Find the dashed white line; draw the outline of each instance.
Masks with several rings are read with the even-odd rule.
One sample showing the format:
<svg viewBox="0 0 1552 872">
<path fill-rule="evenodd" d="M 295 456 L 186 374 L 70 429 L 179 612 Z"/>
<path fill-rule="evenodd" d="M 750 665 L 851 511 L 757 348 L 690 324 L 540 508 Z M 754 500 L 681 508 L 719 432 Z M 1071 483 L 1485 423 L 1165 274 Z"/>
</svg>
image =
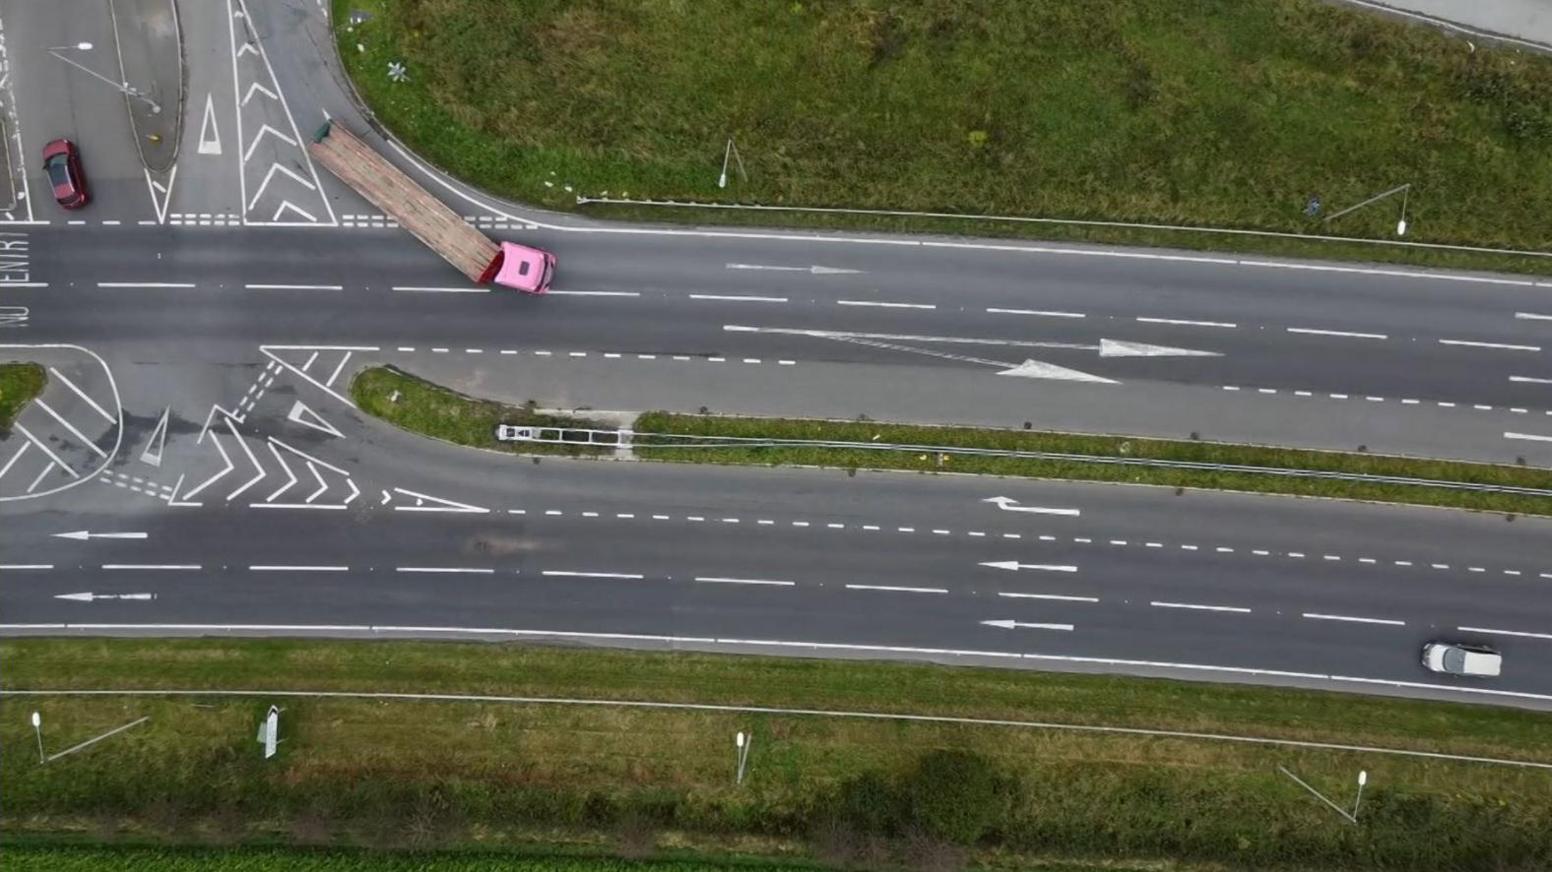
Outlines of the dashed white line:
<svg viewBox="0 0 1552 872">
<path fill-rule="evenodd" d="M 190 283 L 158 282 L 97 282 L 97 287 L 102 288 L 134 289 L 143 288 L 156 288 L 160 289 L 167 288 L 195 288 L 196 284 Z"/>
<path fill-rule="evenodd" d="M 944 588 L 937 588 L 879 585 L 847 584 L 845 589 L 854 590 L 912 593 L 945 594 L 949 591 Z"/>
<path fill-rule="evenodd" d="M 1180 326 L 1188 326 L 1237 329 L 1236 323 L 1150 317 L 1135 317 L 1136 322 Z"/>
<path fill-rule="evenodd" d="M 836 300 L 837 305 L 849 306 L 930 310 L 936 309 L 936 305 L 932 304 L 872 301 L 842 300 Z"/>
<path fill-rule="evenodd" d="M 1100 602 L 1097 597 L 1045 594 L 1010 592 L 999 592 L 998 596 L 1006 598 L 1030 599 L 1094 603 Z"/>
<path fill-rule="evenodd" d="M 753 302 L 785 303 L 789 302 L 789 298 L 785 297 L 740 295 L 694 294 L 690 294 L 689 298 L 695 300 L 718 301 Z"/>
<path fill-rule="evenodd" d="M 342 291 L 344 286 L 338 285 L 281 284 L 268 284 L 248 283 L 243 287 L 253 290 L 282 290 L 286 291 L 303 290 L 330 291 Z"/>
<path fill-rule="evenodd" d="M 0 571 L 28 571 L 51 570 L 54 568 L 54 564 L 0 564 Z"/>
<path fill-rule="evenodd" d="M 294 571 L 299 572 L 343 572 L 349 570 L 349 566 L 341 565 L 251 565 L 247 567 L 250 571 L 263 572 L 269 571 L 276 572 Z"/>
<path fill-rule="evenodd" d="M 201 565 L 195 564 L 102 564 L 101 569 L 109 570 L 186 571 L 196 571 L 202 569 Z"/>
<path fill-rule="evenodd" d="M 491 568 L 467 567 L 427 567 L 402 566 L 394 568 L 396 572 L 405 573 L 430 573 L 453 574 L 494 574 L 495 570 Z"/>
<path fill-rule="evenodd" d="M 1441 345 L 1517 351 L 1538 352 L 1542 350 L 1540 346 L 1521 345 L 1450 339 L 1439 339 L 1438 341 Z"/>
<path fill-rule="evenodd" d="M 986 313 L 1001 314 L 1009 314 L 1048 317 L 1081 319 L 1087 316 L 1083 313 L 1059 311 L 1001 308 L 985 308 Z"/>
<path fill-rule="evenodd" d="M 1307 619 L 1372 624 L 1391 626 L 1405 626 L 1405 622 L 1400 620 L 1382 619 L 1319 613 L 1302 613 L 1302 617 Z"/>
<path fill-rule="evenodd" d="M 1346 338 L 1385 340 L 1389 338 L 1387 334 L 1368 333 L 1307 328 L 1290 327 L 1285 328 L 1288 333 Z"/>
<path fill-rule="evenodd" d="M 564 291 L 551 289 L 546 293 L 550 295 L 567 296 L 608 297 L 639 297 L 641 292 L 627 291 Z"/>
<path fill-rule="evenodd" d="M 1552 634 L 1476 627 L 1461 626 L 1456 629 L 1463 632 L 1481 633 L 1495 635 L 1552 640 Z"/>
<path fill-rule="evenodd" d="M 604 572 L 592 572 L 545 570 L 541 574 L 546 577 L 567 577 L 597 579 L 641 580 L 645 577 L 640 574 Z"/>
<path fill-rule="evenodd" d="M 1195 610 L 1236 613 L 1251 613 L 1251 608 L 1211 605 L 1158 601 L 1153 601 L 1149 604 L 1154 607 L 1163 608 Z"/>
<path fill-rule="evenodd" d="M 726 577 L 695 577 L 696 582 L 707 583 L 730 584 L 765 586 L 777 586 L 788 587 L 795 586 L 795 582 L 782 580 L 755 579 Z"/>
<path fill-rule="evenodd" d="M 1543 320 L 1552 321 L 1552 315 L 1523 312 L 1516 312 L 1514 318 L 1522 320 Z"/>
<path fill-rule="evenodd" d="M 392 291 L 404 292 L 447 293 L 489 293 L 491 289 L 483 287 L 444 287 L 422 286 L 392 286 Z"/>
</svg>

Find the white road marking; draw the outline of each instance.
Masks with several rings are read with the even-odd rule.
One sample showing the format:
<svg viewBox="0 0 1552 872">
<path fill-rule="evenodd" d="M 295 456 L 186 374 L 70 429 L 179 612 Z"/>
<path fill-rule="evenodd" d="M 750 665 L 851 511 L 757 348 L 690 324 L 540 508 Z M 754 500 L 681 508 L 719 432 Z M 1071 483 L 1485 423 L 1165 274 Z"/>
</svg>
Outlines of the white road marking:
<svg viewBox="0 0 1552 872">
<path fill-rule="evenodd" d="M 1552 378 L 1545 378 L 1522 376 L 1509 376 L 1509 382 L 1516 383 L 1547 384 L 1552 386 Z"/>
<path fill-rule="evenodd" d="M 567 577 L 601 579 L 642 580 L 644 576 L 640 574 L 601 572 L 588 572 L 544 570 L 541 574 L 546 577 Z"/>
<path fill-rule="evenodd" d="M 244 285 L 245 289 L 258 290 L 280 290 L 284 291 L 301 290 L 336 291 L 343 291 L 343 285 L 286 284 L 269 284 L 249 283 Z"/>
<path fill-rule="evenodd" d="M 984 311 L 995 314 L 1010 314 L 1046 317 L 1069 318 L 1081 319 L 1087 316 L 1083 313 L 1079 313 L 1060 311 L 996 308 L 989 307 Z"/>
<path fill-rule="evenodd" d="M 207 99 L 198 139 L 197 153 L 203 155 L 222 155 L 222 150 L 213 101 L 213 93 L 207 91 Z"/>
<path fill-rule="evenodd" d="M 977 565 L 998 569 L 1013 571 L 1026 570 L 1074 573 L 1079 569 L 1076 565 L 1037 564 L 1029 564 L 1021 563 L 1015 560 L 1005 561 L 982 562 Z"/>
<path fill-rule="evenodd" d="M 349 570 L 349 566 L 341 565 L 270 565 L 249 565 L 248 570 L 259 572 L 271 571 L 276 572 L 343 572 Z"/>
<path fill-rule="evenodd" d="M 789 587 L 795 586 L 795 582 L 789 581 L 723 577 L 695 577 L 696 582 L 710 583 Z"/>
<path fill-rule="evenodd" d="M 110 415 L 106 410 L 83 391 L 61 372 L 56 368 L 50 365 L 49 372 L 68 387 L 103 418 L 110 423 L 117 423 L 117 419 Z"/>
<path fill-rule="evenodd" d="M 1387 334 L 1342 331 L 1307 328 L 1287 327 L 1286 332 L 1291 333 L 1346 338 L 1385 340 L 1389 338 Z"/>
<path fill-rule="evenodd" d="M 494 574 L 495 569 L 489 568 L 467 567 L 424 567 L 400 566 L 395 568 L 395 572 L 406 573 L 464 574 Z"/>
<path fill-rule="evenodd" d="M 785 297 L 738 295 L 696 294 L 690 294 L 689 298 L 695 300 L 718 301 L 787 303 L 790 299 Z"/>
<path fill-rule="evenodd" d="M 1552 436 L 1511 432 L 1504 432 L 1504 438 L 1512 440 L 1547 442 L 1552 442 Z"/>
<path fill-rule="evenodd" d="M 74 478 L 80 478 L 79 474 L 67 465 L 20 423 L 13 424 L 16 431 L 21 433 L 27 438 L 29 442 L 47 455 L 54 464 L 62 468 Z M 11 459 L 14 463 L 15 456 Z"/>
<path fill-rule="evenodd" d="M 1439 344 L 1450 346 L 1468 347 L 1490 349 L 1535 352 L 1539 352 L 1543 349 L 1539 346 L 1521 345 L 1450 339 L 1438 339 Z"/>
<path fill-rule="evenodd" d="M 196 288 L 195 283 L 157 282 L 96 282 L 98 288 L 136 289 L 145 288 Z"/>
<path fill-rule="evenodd" d="M 1006 598 L 1029 599 L 1093 603 L 1100 602 L 1097 597 L 1045 594 L 1010 592 L 999 592 L 997 596 Z"/>
<path fill-rule="evenodd" d="M 949 591 L 944 588 L 937 588 L 881 585 L 847 584 L 845 589 L 854 590 L 912 593 L 945 594 Z"/>
<path fill-rule="evenodd" d="M 27 571 L 50 570 L 54 568 L 54 564 L 0 564 L 0 571 Z"/>
<path fill-rule="evenodd" d="M 1552 633 L 1539 633 L 1476 627 L 1461 626 L 1456 629 L 1461 632 L 1467 632 L 1537 639 L 1552 640 Z"/>
<path fill-rule="evenodd" d="M 1381 619 L 1319 613 L 1302 613 L 1302 617 L 1307 619 L 1372 624 L 1391 626 L 1406 626 L 1405 622 L 1400 620 Z"/>
<path fill-rule="evenodd" d="M 1552 321 L 1552 315 L 1524 312 L 1516 312 L 1514 318 L 1524 320 L 1541 320 Z"/>
<path fill-rule="evenodd" d="M 56 420 L 59 424 L 100 457 L 107 458 L 108 454 L 89 439 L 77 428 L 58 413 L 40 396 L 34 398 L 32 402 Z"/>
<path fill-rule="evenodd" d="M 420 286 L 392 286 L 392 291 L 406 292 L 453 293 L 489 293 L 491 289 L 483 287 L 442 287 Z"/>
<path fill-rule="evenodd" d="M 625 291 L 590 291 L 556 290 L 551 289 L 546 292 L 548 295 L 571 296 L 608 297 L 639 297 L 641 292 Z"/>
<path fill-rule="evenodd" d="M 926 310 L 937 309 L 935 304 L 906 303 L 898 302 L 873 301 L 837 300 L 835 304 L 843 306 L 891 308 Z"/>
<path fill-rule="evenodd" d="M 1149 604 L 1154 607 L 1165 608 L 1237 613 L 1251 613 L 1251 608 L 1198 604 L 1158 601 L 1153 601 Z"/>
<path fill-rule="evenodd" d="M 151 571 L 197 571 L 202 569 L 201 565 L 195 564 L 104 564 L 100 566 L 104 570 L 125 570 L 136 571 L 140 570 Z"/>
<path fill-rule="evenodd" d="M 1074 624 L 1024 622 L 1008 619 L 1001 620 L 986 620 L 979 622 L 983 625 L 1004 629 L 1024 628 L 1063 631 L 1073 631 Z"/>
<path fill-rule="evenodd" d="M 1136 322 L 1144 323 L 1183 326 L 1189 326 L 1219 328 L 1237 328 L 1237 323 L 1189 320 L 1151 317 L 1135 317 Z"/>
<path fill-rule="evenodd" d="M 1074 508 L 1056 508 L 1020 505 L 1018 500 L 1003 496 L 996 496 L 981 500 L 982 502 L 993 503 L 1001 510 L 1008 511 L 1047 515 L 1071 516 L 1075 517 L 1081 515 L 1081 510 Z"/>
</svg>

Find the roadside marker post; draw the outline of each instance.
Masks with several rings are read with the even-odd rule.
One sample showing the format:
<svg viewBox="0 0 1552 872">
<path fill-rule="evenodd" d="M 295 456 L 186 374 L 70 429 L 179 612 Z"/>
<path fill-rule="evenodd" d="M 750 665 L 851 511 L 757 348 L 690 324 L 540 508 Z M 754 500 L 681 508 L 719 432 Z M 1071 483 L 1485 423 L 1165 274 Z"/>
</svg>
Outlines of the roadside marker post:
<svg viewBox="0 0 1552 872">
<path fill-rule="evenodd" d="M 41 716 L 39 712 L 35 711 L 31 715 L 31 723 L 35 732 L 40 760 L 40 764 L 46 762 L 46 758 L 44 754 L 41 736 Z"/>
<path fill-rule="evenodd" d="M 735 737 L 736 759 L 736 767 L 735 784 L 741 785 L 746 769 L 749 751 L 752 746 L 752 734 L 747 735 L 740 730 Z"/>
<path fill-rule="evenodd" d="M 257 741 L 264 746 L 264 759 L 270 759 L 274 757 L 277 751 L 278 740 L 278 720 L 281 709 L 276 706 L 271 705 L 264 719 L 260 724 L 258 732 Z"/>
</svg>

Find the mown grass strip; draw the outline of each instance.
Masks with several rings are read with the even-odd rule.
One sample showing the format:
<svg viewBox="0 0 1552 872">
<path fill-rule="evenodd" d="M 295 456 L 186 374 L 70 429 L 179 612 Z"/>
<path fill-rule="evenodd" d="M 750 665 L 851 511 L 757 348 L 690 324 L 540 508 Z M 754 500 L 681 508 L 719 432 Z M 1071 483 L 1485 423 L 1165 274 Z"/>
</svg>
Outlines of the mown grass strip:
<svg viewBox="0 0 1552 872">
<path fill-rule="evenodd" d="M 487 191 L 552 208 L 575 209 L 577 194 L 1102 219 L 1394 238 L 1400 202 L 1385 201 L 1327 224 L 1303 211 L 1311 195 L 1322 198 L 1325 215 L 1408 181 L 1408 240 L 1543 249 L 1543 216 L 1552 210 L 1552 58 L 1444 37 L 1434 29 L 1316 0 L 1215 0 L 1173 5 L 1126 0 L 898 4 L 729 0 L 625 5 L 579 0 L 518 4 L 332 0 L 342 62 L 379 120 L 426 158 Z M 716 216 L 715 221 L 871 227 L 1207 247 L 1546 272 L 1547 260 L 1291 240 L 1204 238 L 1160 231 L 761 214 Z M 610 216 L 705 222 L 706 214 L 610 206 Z M 728 137 L 739 149 L 725 189 L 717 184 Z M 388 62 L 405 63 L 409 81 L 389 80 Z"/>
<path fill-rule="evenodd" d="M 502 442 L 495 439 L 495 427 L 500 424 L 571 428 L 596 428 L 605 426 L 587 419 L 541 414 L 530 405 L 517 406 L 473 398 L 424 380 L 392 367 L 383 366 L 366 369 L 356 375 L 350 386 L 352 398 L 362 410 L 409 431 L 457 444 L 511 452 L 564 454 L 574 456 L 594 454 L 610 450 L 582 445 L 573 445 Z"/>
<path fill-rule="evenodd" d="M 872 722 L 770 714 L 456 702 L 284 699 L 280 756 L 262 761 L 253 731 L 269 700 L 7 696 L 0 722 L 0 760 L 8 797 L 0 821 L 8 838 L 240 842 L 262 840 L 393 848 L 555 846 L 639 854 L 654 850 L 778 855 L 795 862 L 859 862 L 869 853 L 919 868 L 929 857 L 996 861 L 1012 868 L 1040 868 L 1025 858 L 1119 861 L 1118 869 L 1159 857 L 1236 866 L 1404 870 L 1533 868 L 1552 860 L 1552 799 L 1544 772 L 1355 753 L 943 724 Z M 7 690 L 40 686 L 356 686 L 580 696 L 658 696 L 706 700 L 960 710 L 1072 719 L 1111 717 L 1224 727 L 1247 725 L 1347 739 L 1380 735 L 1435 750 L 1496 747 L 1544 755 L 1552 723 L 1543 713 L 1239 686 L 918 665 L 407 642 L 35 639 L 0 642 Z M 1360 826 L 1352 829 L 1276 772 L 1276 764 L 1342 798 L 1358 767 L 1371 773 Z M 148 714 L 149 724 L 66 759 L 38 766 L 25 711 L 41 710 L 49 749 Z M 747 781 L 733 784 L 733 735 L 753 735 Z"/>
<path fill-rule="evenodd" d="M 640 458 L 684 462 L 771 465 L 789 464 L 834 467 L 970 473 L 1116 482 L 1418 504 L 1520 514 L 1552 514 L 1552 497 L 1469 491 L 1415 485 L 1354 482 L 1239 471 L 1182 470 L 1061 460 L 942 454 L 928 449 L 905 452 L 798 445 L 706 447 L 677 447 L 655 444 L 650 433 L 719 438 L 804 440 L 896 444 L 1086 455 L 1101 458 L 1148 459 L 1415 478 L 1508 487 L 1552 489 L 1552 471 L 1536 468 L 1220 443 L 1026 431 L 797 419 L 752 418 L 649 412 L 637 418 L 635 453 Z"/>
<path fill-rule="evenodd" d="M 27 403 L 44 391 L 47 379 L 44 367 L 35 363 L 0 363 L 0 433 L 8 432 Z"/>
</svg>

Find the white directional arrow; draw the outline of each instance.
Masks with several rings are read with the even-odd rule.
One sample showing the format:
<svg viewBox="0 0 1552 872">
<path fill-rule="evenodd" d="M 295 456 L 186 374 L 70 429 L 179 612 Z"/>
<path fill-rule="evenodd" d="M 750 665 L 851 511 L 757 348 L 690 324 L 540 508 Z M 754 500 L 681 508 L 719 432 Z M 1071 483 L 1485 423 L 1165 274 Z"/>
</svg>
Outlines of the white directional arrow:
<svg viewBox="0 0 1552 872">
<path fill-rule="evenodd" d="M 983 562 L 978 564 L 990 568 L 1012 571 L 1024 570 L 1062 572 L 1071 573 L 1076 572 L 1078 568 L 1076 565 L 1032 564 L 1021 563 L 1015 560 L 1005 561 Z"/>
<path fill-rule="evenodd" d="M 988 620 L 979 622 L 983 625 L 1004 629 L 1025 628 L 1064 631 L 1073 631 L 1074 624 L 1023 622 L 1007 619 L 1002 620 Z"/>
<path fill-rule="evenodd" d="M 54 537 L 70 539 L 80 541 L 86 541 L 92 539 L 146 539 L 149 535 L 144 532 L 115 532 L 95 533 L 84 530 L 53 534 Z"/>
<path fill-rule="evenodd" d="M 774 271 L 795 272 L 805 272 L 815 275 L 828 275 L 861 274 L 861 270 L 828 267 L 820 265 L 800 266 L 788 266 L 732 263 L 728 263 L 725 268 L 736 270 Z"/>
<path fill-rule="evenodd" d="M 1103 384 L 1116 384 L 1116 381 L 1079 370 L 1033 360 L 1027 358 L 1023 363 L 998 371 L 996 375 L 1033 378 L 1074 381 Z"/>
<path fill-rule="evenodd" d="M 1081 510 L 1073 508 L 1056 508 L 1033 506 L 1024 506 L 1018 505 L 1018 500 L 1003 496 L 995 496 L 981 500 L 984 502 L 996 504 L 1001 510 L 1007 511 L 1068 516 L 1080 516 Z"/>
<path fill-rule="evenodd" d="M 97 600 L 134 600 L 147 601 L 155 599 L 156 595 L 151 593 L 105 594 L 97 594 L 89 592 L 82 592 L 58 595 L 54 598 L 84 602 L 91 602 Z"/>
<path fill-rule="evenodd" d="M 1101 338 L 1099 348 L 1099 356 L 1104 358 L 1119 357 L 1214 357 L 1222 355 L 1215 352 L 1175 347 L 1154 345 L 1145 343 L 1107 339 Z"/>
</svg>

